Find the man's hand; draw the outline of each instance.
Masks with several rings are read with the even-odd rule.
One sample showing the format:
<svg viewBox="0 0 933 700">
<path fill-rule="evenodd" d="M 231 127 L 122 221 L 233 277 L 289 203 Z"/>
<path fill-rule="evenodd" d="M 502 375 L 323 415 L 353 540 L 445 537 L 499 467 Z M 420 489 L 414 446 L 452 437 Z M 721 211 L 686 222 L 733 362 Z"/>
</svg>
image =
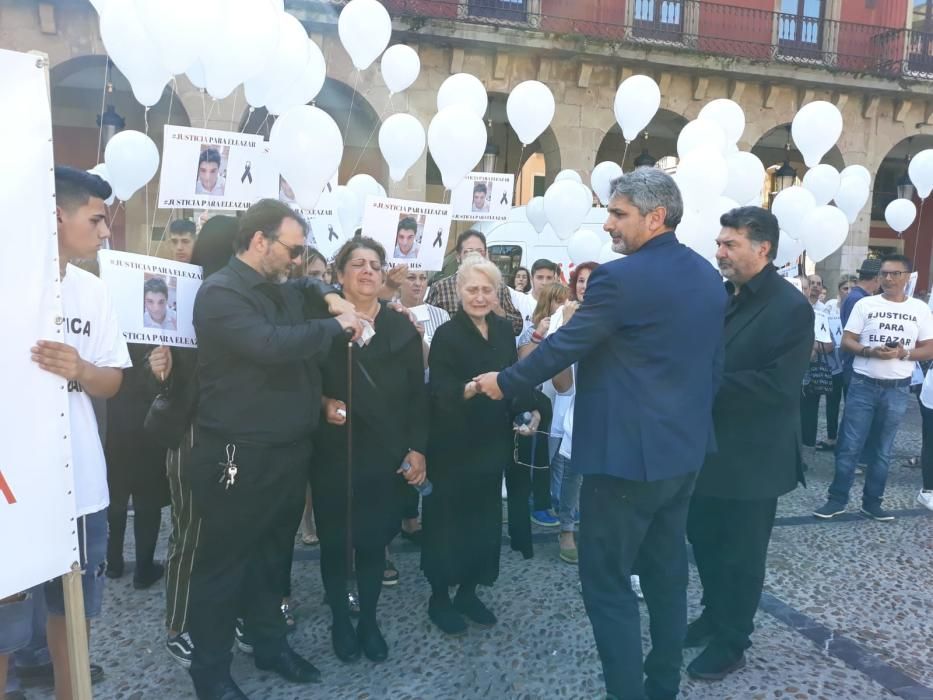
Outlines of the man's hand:
<svg viewBox="0 0 933 700">
<path fill-rule="evenodd" d="M 328 312 L 333 316 L 339 316 L 342 314 L 355 313 L 355 306 L 334 291 L 325 295 L 324 299 L 328 306 Z"/>
<path fill-rule="evenodd" d="M 872 347 L 869 353 L 870 358 L 882 360 L 893 360 L 900 359 L 903 346 L 900 344 L 892 349 L 886 346 Z"/>
<path fill-rule="evenodd" d="M 532 418 L 529 423 L 518 427 L 514 427 L 514 429 L 519 435 L 527 437 L 532 435 L 537 431 L 541 421 L 541 416 L 538 410 L 531 411 Z"/>
<path fill-rule="evenodd" d="M 408 265 L 403 264 L 388 270 L 385 281 L 385 286 L 393 290 L 398 290 L 410 271 Z"/>
<path fill-rule="evenodd" d="M 71 381 L 81 381 L 81 377 L 85 373 L 87 364 L 80 356 L 75 348 L 67 344 L 53 341 L 39 340 L 31 350 L 32 354 L 32 360 L 38 364 L 40 368 Z"/>
<path fill-rule="evenodd" d="M 426 464 L 424 455 L 415 451 L 411 451 L 406 455 L 405 460 L 410 465 L 410 469 L 406 472 L 399 468 L 396 473 L 402 474 L 408 483 L 415 486 L 421 485 L 426 480 Z"/>
<path fill-rule="evenodd" d="M 563 324 L 566 325 L 570 320 L 573 316 L 580 305 L 580 303 L 576 301 L 567 301 L 563 307 Z"/>
<path fill-rule="evenodd" d="M 351 340 L 356 341 L 362 334 L 363 328 L 361 319 L 355 311 L 350 311 L 352 312 L 339 314 L 336 318 L 341 327 L 345 330 L 349 329 L 353 331 L 353 334 Z"/>
<path fill-rule="evenodd" d="M 473 379 L 475 383 L 477 390 L 491 399 L 495 400 L 499 400 L 503 399 L 503 394 L 497 382 L 498 372 L 489 372 L 478 376 Z"/>
<path fill-rule="evenodd" d="M 324 410 L 325 418 L 328 423 L 335 425 L 345 425 L 347 418 L 345 403 L 339 400 L 326 397 L 322 397 L 322 403 Z"/>
<path fill-rule="evenodd" d="M 148 358 L 149 367 L 152 373 L 160 382 L 164 382 L 170 376 L 172 369 L 172 357 L 170 348 L 166 346 L 159 346 L 150 352 Z"/>
</svg>

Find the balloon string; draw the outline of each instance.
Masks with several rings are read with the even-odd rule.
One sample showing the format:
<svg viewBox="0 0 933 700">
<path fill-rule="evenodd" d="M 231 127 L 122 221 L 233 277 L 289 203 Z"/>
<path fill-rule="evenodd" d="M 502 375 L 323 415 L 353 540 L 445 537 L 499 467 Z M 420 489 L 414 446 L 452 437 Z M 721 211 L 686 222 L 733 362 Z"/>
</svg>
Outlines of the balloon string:
<svg viewBox="0 0 933 700">
<path fill-rule="evenodd" d="M 108 229 L 111 228 L 116 218 L 120 211 L 124 208 L 124 204 L 123 200 L 120 200 L 111 213 L 111 216 L 108 222 Z"/>
<path fill-rule="evenodd" d="M 917 225 L 915 235 L 915 244 L 912 259 L 912 264 L 916 270 L 917 262 L 916 258 L 918 250 L 919 241 L 921 233 L 921 226 L 923 209 L 925 201 L 925 197 L 921 202 L 917 221 Z"/>
<path fill-rule="evenodd" d="M 152 235 L 150 219 L 149 180 L 147 181 L 144 188 L 145 206 L 145 232 L 147 239 L 147 256 L 149 253 Z M 149 126 L 148 117 L 149 107 L 146 107 L 144 114 L 145 133 L 148 138 L 149 132 Z"/>
<path fill-rule="evenodd" d="M 624 168 L 624 166 L 627 155 L 628 150 L 630 145 L 630 141 L 626 141 L 623 153 L 622 160 L 619 165 L 620 165 L 620 167 Z"/>
<path fill-rule="evenodd" d="M 250 106 L 247 117 L 243 125 L 240 130 L 240 133 L 245 133 L 248 125 L 256 109 Z"/>
<path fill-rule="evenodd" d="M 523 156 L 526 145 L 523 142 L 520 151 L 517 170 L 515 176 L 513 192 L 513 206 L 517 205 L 519 195 L 522 191 L 521 186 L 521 181 L 523 173 Z"/>
<path fill-rule="evenodd" d="M 233 127 L 236 117 L 236 111 L 239 88 L 233 92 L 233 101 L 231 113 L 230 126 L 228 130 L 232 131 Z"/>
<path fill-rule="evenodd" d="M 355 76 L 353 89 L 351 93 L 351 100 L 348 111 L 347 119 L 344 131 L 344 138 L 345 144 L 348 139 L 349 131 L 348 131 L 355 99 L 360 79 L 360 72 L 357 68 L 354 72 Z"/>
<path fill-rule="evenodd" d="M 356 174 L 356 170 L 360 163 L 366 150 L 380 126 L 381 126 L 384 116 L 392 105 L 392 95 L 390 94 L 386 103 L 378 117 L 377 122 L 377 126 L 373 128 L 368 138 L 360 151 L 356 162 L 350 172 L 351 177 Z"/>
<path fill-rule="evenodd" d="M 205 128 L 207 128 L 211 117 L 214 110 L 218 103 L 218 101 L 214 98 L 212 98 L 212 102 L 211 107 L 207 114 L 205 118 Z"/>
<path fill-rule="evenodd" d="M 109 66 L 109 58 L 105 61 L 104 82 L 102 93 L 101 107 L 99 129 L 99 136 L 97 152 L 97 163 L 103 162 L 102 146 L 103 123 L 103 117 L 105 112 Z"/>
<path fill-rule="evenodd" d="M 207 107 L 206 103 L 205 90 L 201 88 L 200 92 L 202 103 L 202 114 L 204 121 L 204 128 L 208 127 L 207 126 Z"/>
</svg>

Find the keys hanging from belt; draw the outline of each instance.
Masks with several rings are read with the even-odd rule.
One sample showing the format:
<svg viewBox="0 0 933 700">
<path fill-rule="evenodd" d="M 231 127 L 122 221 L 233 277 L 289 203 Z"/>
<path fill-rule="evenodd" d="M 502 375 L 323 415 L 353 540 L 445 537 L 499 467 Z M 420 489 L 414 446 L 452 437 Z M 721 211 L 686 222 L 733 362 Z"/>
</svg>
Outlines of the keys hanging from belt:
<svg viewBox="0 0 933 700">
<path fill-rule="evenodd" d="M 225 490 L 235 485 L 238 468 L 234 461 L 236 449 L 235 444 L 226 444 L 226 462 L 220 462 L 217 464 L 223 468 L 218 484 L 225 482 Z"/>
</svg>

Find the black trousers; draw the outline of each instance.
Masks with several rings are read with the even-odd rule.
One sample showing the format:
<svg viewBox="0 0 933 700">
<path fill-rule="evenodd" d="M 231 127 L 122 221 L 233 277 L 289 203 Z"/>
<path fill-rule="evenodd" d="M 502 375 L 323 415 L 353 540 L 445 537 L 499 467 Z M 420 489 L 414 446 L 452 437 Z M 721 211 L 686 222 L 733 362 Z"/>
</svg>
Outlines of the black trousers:
<svg viewBox="0 0 933 700">
<path fill-rule="evenodd" d="M 821 395 L 810 394 L 802 391 L 800 397 L 801 439 L 803 446 L 814 447 L 816 443 L 817 428 L 819 407 Z"/>
<path fill-rule="evenodd" d="M 619 700 L 666 700 L 676 698 L 680 684 L 683 643 L 686 629 L 688 566 L 685 537 L 687 514 L 696 474 L 689 474 L 670 479 L 651 482 L 638 482 L 602 475 L 584 475 L 581 488 L 581 525 L 579 537 L 579 565 L 584 603 L 592 625 L 605 679 L 607 693 Z M 643 661 L 640 617 L 637 599 L 630 585 L 630 576 L 637 569 L 650 615 L 651 651 Z"/>
<path fill-rule="evenodd" d="M 925 490 L 933 490 L 933 410 L 926 407 L 920 402 L 922 422 L 922 448 L 921 455 L 922 477 L 922 488 Z"/>
<path fill-rule="evenodd" d="M 746 500 L 724 499 L 694 495 L 690 508 L 687 529 L 688 538 L 692 546 L 703 589 L 703 616 L 709 620 L 715 629 L 715 640 L 740 653 L 751 646 L 750 636 L 754 628 L 753 620 L 759 604 L 765 576 L 767 552 L 776 512 L 777 499 Z"/>
<path fill-rule="evenodd" d="M 826 396 L 825 411 L 827 427 L 827 436 L 829 440 L 834 441 L 838 438 L 838 433 L 840 414 L 840 407 L 843 396 L 843 387 L 844 383 L 842 373 L 833 374 L 833 389 L 831 394 Z"/>
<path fill-rule="evenodd" d="M 153 567 L 155 550 L 161 523 L 161 508 L 143 502 L 137 505 L 134 501 L 134 515 L 133 524 L 136 552 L 136 568 L 135 575 L 138 577 L 145 574 Z M 107 550 L 107 561 L 113 563 L 122 562 L 127 521 L 127 499 L 121 499 L 122 503 L 112 500 L 107 512 L 109 531 Z"/>
<path fill-rule="evenodd" d="M 303 511 L 308 465 L 311 455 L 310 440 L 283 446 L 267 446 L 229 441 L 201 432 L 191 455 L 190 475 L 195 506 L 202 517 L 190 589 L 189 630 L 195 649 L 190 672 L 196 683 L 210 681 L 228 676 L 236 617 L 243 616 L 258 659 L 276 656 L 285 644 L 286 627 L 280 611 L 281 600 L 288 581 L 290 559 L 295 536 Z M 228 443 L 236 447 L 235 461 L 238 466 L 235 484 L 228 489 L 220 481 Z"/>
<path fill-rule="evenodd" d="M 512 549 L 523 553 L 526 558 L 530 558 L 533 554 L 530 519 L 532 510 L 537 511 L 548 510 L 551 506 L 550 491 L 550 472 L 547 436 L 539 433 L 530 437 L 515 437 L 514 459 L 505 469 L 508 511 L 508 530 Z M 546 431 L 547 427 L 538 429 Z"/>
</svg>

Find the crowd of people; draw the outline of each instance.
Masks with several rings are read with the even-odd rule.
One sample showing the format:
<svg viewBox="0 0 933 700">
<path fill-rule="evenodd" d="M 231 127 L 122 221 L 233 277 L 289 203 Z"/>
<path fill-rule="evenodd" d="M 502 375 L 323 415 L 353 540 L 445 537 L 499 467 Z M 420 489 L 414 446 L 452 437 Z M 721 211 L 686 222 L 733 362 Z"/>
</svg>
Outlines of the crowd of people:
<svg viewBox="0 0 933 700">
<path fill-rule="evenodd" d="M 214 216 L 197 232 L 192 222 L 175 222 L 168 233 L 174 259 L 202 266 L 204 278 L 193 309 L 198 349 L 126 345 L 102 281 L 69 261 L 93 259 L 107 236 L 108 185 L 94 175 L 62 166 L 56 169 L 58 230 L 65 315 L 93 320 L 94 336 L 37 342 L 31 353 L 39 367 L 69 380 L 85 611 L 89 621 L 100 613 L 105 577 L 121 578 L 128 505 L 132 500 L 136 558 L 133 585 L 143 590 L 165 579 L 165 646 L 173 659 L 189 670 L 198 699 L 246 698 L 229 673 L 234 643 L 261 668 L 297 684 L 321 681 L 319 669 L 292 648 L 291 582 L 295 541 L 320 545 L 320 573 L 330 613 L 333 652 L 343 663 L 391 657 L 377 612 L 381 589 L 400 582 L 388 545 L 400 533 L 421 548 L 421 569 L 431 588 L 425 615 L 447 636 L 493 626 L 499 619 L 479 594 L 499 577 L 504 479 L 511 549 L 532 558 L 531 523 L 558 529 L 559 560 L 577 566 L 609 697 L 621 700 L 658 700 L 678 697 L 683 647 L 704 647 L 686 669 L 695 678 L 716 681 L 744 666 L 764 581 L 767 551 L 779 498 L 805 481 L 807 450 L 835 451 L 835 478 L 815 516 L 828 519 L 844 512 L 859 463 L 867 470 L 860 512 L 877 521 L 894 519 L 881 505 L 893 443 L 913 384 L 918 385 L 924 437 L 922 505 L 933 510 L 933 384 L 923 364 L 933 359 L 933 315 L 926 304 L 905 294 L 912 263 L 902 255 L 872 258 L 838 283 L 838 298 L 824 305 L 819 276 L 799 280 L 800 293 L 773 267 L 780 235 L 776 217 L 760 207 L 741 207 L 723 215 L 717 245 L 718 272 L 674 236 L 684 208 L 676 183 L 660 169 L 640 168 L 613 181 L 605 228 L 622 260 L 576 265 L 568 281 L 549 259 L 515 270 L 509 285 L 488 257 L 483 233 L 468 229 L 456 240 L 457 271 L 430 283 L 427 273 L 402 266 L 388 271 L 386 251 L 377 241 L 358 234 L 345 243 L 331 263 L 307 245 L 307 222 L 278 200 L 261 200 L 239 217 Z M 0 602 L 0 700 L 10 677 L 50 676 L 58 700 L 71 698 L 61 581 L 57 580 Z M 703 590 L 702 615 L 687 625 L 688 542 L 692 546 Z M 172 506 L 168 555 L 163 566 L 154 557 L 163 506 Z M 647 603 L 652 647 L 643 659 L 638 598 Z M 827 440 L 816 443 L 819 397 L 826 396 Z M 100 431 L 95 421 L 94 402 L 107 401 Z"/>
</svg>

